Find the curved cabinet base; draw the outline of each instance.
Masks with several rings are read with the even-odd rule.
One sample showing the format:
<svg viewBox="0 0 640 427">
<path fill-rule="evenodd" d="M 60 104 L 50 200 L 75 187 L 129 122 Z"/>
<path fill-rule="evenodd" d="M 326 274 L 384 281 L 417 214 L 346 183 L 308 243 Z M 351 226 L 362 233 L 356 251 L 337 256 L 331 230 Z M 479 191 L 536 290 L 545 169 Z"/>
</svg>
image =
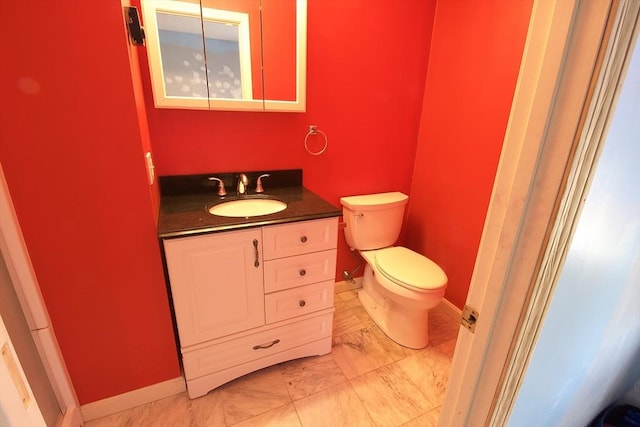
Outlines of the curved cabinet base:
<svg viewBox="0 0 640 427">
<path fill-rule="evenodd" d="M 264 326 L 240 333 L 227 336 L 221 339 L 208 341 L 199 345 L 182 349 L 184 371 L 187 379 L 197 378 L 215 372 L 221 371 L 235 365 L 239 365 L 264 358 L 317 340 L 331 336 L 332 316 L 333 309 L 325 312 L 314 313 L 310 316 L 304 316 Z"/>
<path fill-rule="evenodd" d="M 313 342 L 246 363 L 239 365 L 198 378 L 186 381 L 189 398 L 193 399 L 199 397 L 206 395 L 209 391 L 225 383 L 244 375 L 269 366 L 279 363 L 303 357 L 324 355 L 331 352 L 332 342 L 332 338 L 329 337 Z"/>
</svg>

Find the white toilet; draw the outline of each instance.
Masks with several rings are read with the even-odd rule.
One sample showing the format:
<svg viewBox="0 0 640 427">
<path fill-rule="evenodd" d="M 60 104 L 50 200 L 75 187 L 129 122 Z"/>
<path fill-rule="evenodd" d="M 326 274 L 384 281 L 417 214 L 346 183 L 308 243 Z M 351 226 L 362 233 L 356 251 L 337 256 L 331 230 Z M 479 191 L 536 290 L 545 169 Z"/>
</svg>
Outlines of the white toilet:
<svg viewBox="0 0 640 427">
<path fill-rule="evenodd" d="M 348 245 L 359 252 L 366 262 L 362 286 L 357 295 L 363 306 L 374 322 L 394 341 L 404 346 L 417 349 L 426 347 L 429 341 L 428 322 L 428 310 L 436 306 L 443 298 L 448 279 L 444 271 L 431 260 L 409 249 L 393 245 L 399 237 L 408 196 L 399 192 L 384 193 L 344 197 L 340 199 L 343 206 L 343 217 L 346 224 L 345 235 Z"/>
</svg>

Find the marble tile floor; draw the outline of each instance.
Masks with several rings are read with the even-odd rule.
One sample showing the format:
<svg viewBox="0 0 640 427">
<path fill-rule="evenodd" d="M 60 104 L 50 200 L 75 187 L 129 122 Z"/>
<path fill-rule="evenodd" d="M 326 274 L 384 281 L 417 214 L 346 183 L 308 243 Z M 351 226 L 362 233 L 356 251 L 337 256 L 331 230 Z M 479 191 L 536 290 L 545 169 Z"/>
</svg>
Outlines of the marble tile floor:
<svg viewBox="0 0 640 427">
<path fill-rule="evenodd" d="M 309 357 L 279 364 L 244 376 L 217 388 L 201 398 L 190 400 L 186 392 L 122 412 L 87 422 L 85 427 L 158 426 L 176 427 L 227 426 L 321 427 L 328 426 L 428 427 L 437 425 L 441 405 L 443 400 L 459 326 L 442 308 L 436 307 L 430 311 L 430 346 L 421 350 L 412 350 L 394 343 L 373 323 L 360 304 L 355 290 L 336 289 L 335 303 L 333 351 L 329 354 L 318 357 Z"/>
</svg>

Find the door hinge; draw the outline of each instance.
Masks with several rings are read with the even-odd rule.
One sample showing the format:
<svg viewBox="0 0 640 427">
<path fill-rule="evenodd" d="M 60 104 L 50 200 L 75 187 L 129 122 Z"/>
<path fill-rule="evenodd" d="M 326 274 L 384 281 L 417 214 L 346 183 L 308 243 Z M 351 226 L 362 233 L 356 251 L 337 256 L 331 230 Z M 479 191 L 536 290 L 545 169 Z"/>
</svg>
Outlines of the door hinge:
<svg viewBox="0 0 640 427">
<path fill-rule="evenodd" d="M 475 332 L 475 328 L 479 317 L 479 313 L 472 307 L 466 304 L 462 312 L 461 324 L 466 328 L 470 330 L 472 333 Z"/>
</svg>

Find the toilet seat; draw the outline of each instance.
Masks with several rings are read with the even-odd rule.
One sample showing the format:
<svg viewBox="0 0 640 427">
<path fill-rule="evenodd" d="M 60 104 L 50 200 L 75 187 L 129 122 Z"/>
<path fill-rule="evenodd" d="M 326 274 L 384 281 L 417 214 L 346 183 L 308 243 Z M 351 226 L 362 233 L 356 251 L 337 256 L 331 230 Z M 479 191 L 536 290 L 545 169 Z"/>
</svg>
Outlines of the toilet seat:
<svg viewBox="0 0 640 427">
<path fill-rule="evenodd" d="M 447 277 L 443 270 L 435 263 L 428 258 L 405 247 L 398 246 L 377 250 L 375 255 L 377 268 L 385 277 L 398 285 L 417 290 L 426 291 L 439 289 L 447 284 Z"/>
</svg>

